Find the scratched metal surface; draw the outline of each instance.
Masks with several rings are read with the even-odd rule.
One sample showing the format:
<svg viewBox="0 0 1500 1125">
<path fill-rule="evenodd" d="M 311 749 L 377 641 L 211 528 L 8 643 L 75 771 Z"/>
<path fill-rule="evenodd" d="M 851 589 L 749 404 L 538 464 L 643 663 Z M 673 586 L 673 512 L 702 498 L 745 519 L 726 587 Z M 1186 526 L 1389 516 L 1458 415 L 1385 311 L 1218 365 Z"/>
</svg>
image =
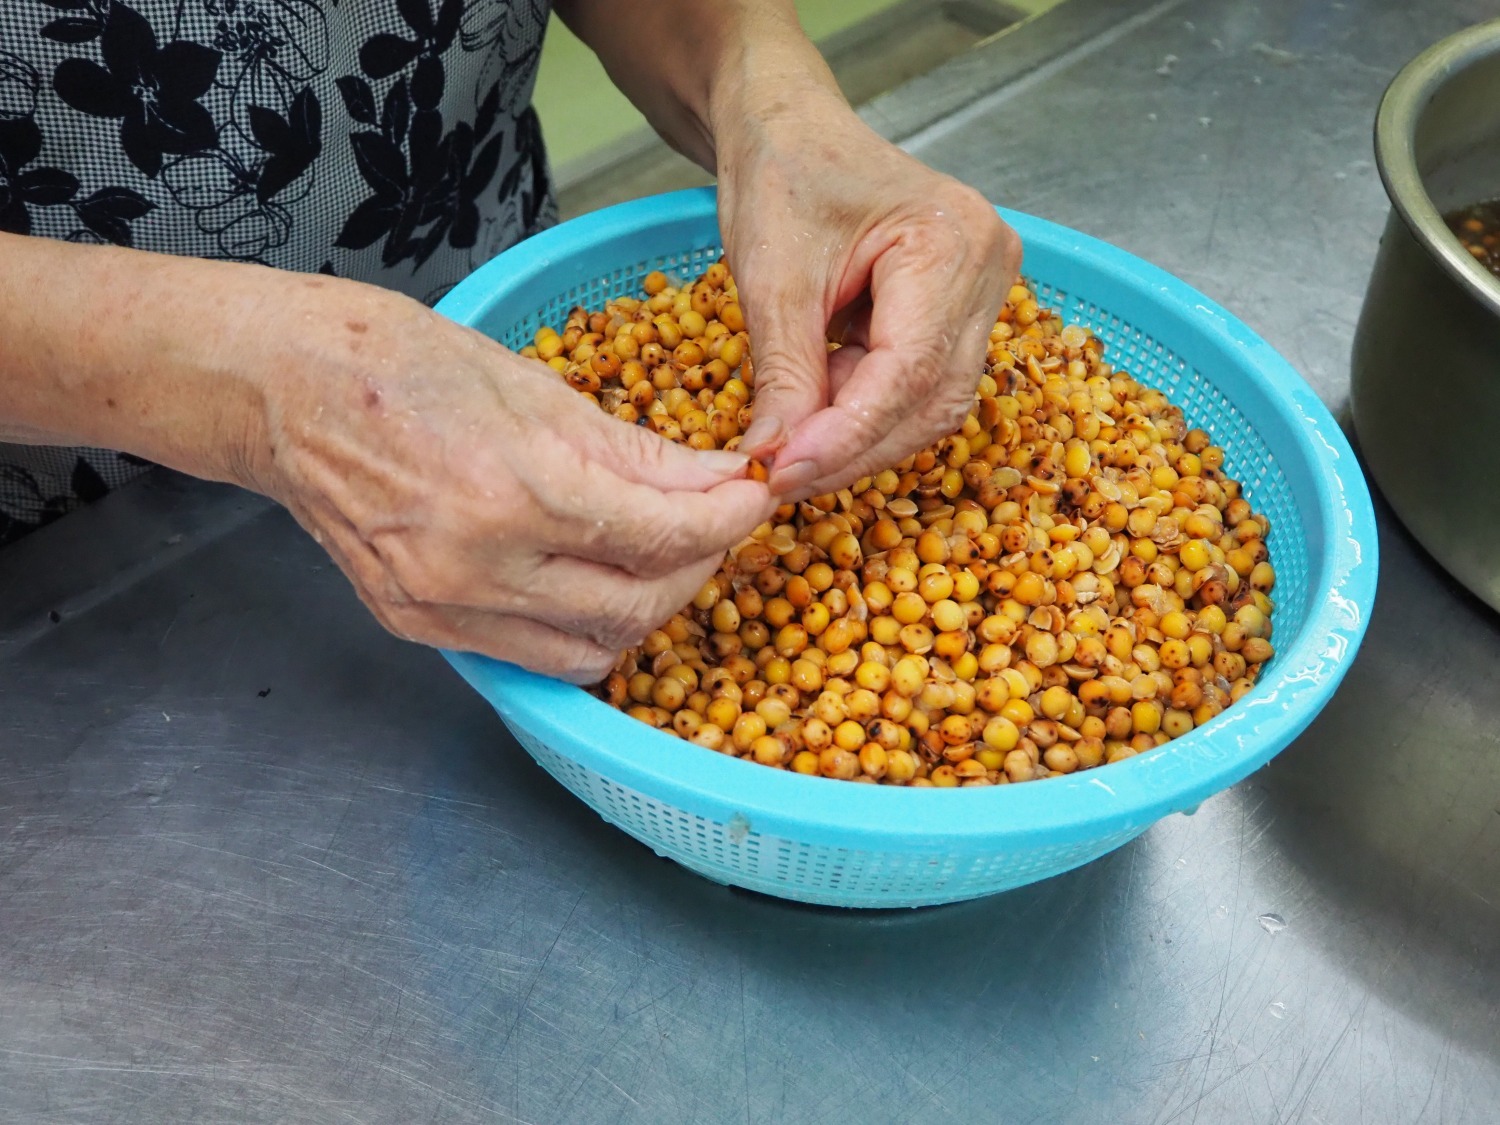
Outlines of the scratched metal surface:
<svg viewBox="0 0 1500 1125">
<path fill-rule="evenodd" d="M 1083 870 L 988 901 L 924 912 L 851 916 L 742 895 L 698 881 L 600 823 L 536 768 L 436 656 L 380 634 L 335 573 L 283 515 L 237 493 L 159 475 L 0 554 L 0 1118 L 8 1122 L 989 1122 L 1493 1122 L 1500 1094 L 1500 704 L 1492 687 L 1500 649 L 1498 621 L 1449 584 L 1382 512 L 1383 587 L 1366 645 L 1344 688 L 1312 730 L 1259 776 Z M 1348 339 L 1385 204 L 1368 163 L 1368 120 L 1383 82 L 1417 48 L 1494 7 L 1456 0 L 1424 4 L 1188 1 L 1070 52 L 958 122 L 914 135 L 911 147 L 1006 202 L 1109 237 L 1183 275 L 1243 315 L 1292 358 L 1334 406 L 1344 401 Z M 1027 34 L 1067 35 L 1050 16 Z"/>
</svg>

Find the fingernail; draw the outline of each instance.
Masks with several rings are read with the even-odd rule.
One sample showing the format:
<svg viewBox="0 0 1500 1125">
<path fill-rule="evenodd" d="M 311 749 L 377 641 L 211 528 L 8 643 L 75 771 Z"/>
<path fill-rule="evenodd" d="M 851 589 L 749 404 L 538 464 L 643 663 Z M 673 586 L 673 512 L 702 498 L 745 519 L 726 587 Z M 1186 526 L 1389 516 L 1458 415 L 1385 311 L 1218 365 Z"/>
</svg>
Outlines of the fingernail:
<svg viewBox="0 0 1500 1125">
<path fill-rule="evenodd" d="M 737 475 L 743 472 L 749 461 L 748 455 L 736 451 L 714 450 L 697 451 L 696 456 L 700 464 L 710 471 L 725 476 Z"/>
<path fill-rule="evenodd" d="M 779 496 L 794 496 L 800 498 L 821 474 L 816 462 L 802 460 L 782 468 L 778 467 L 774 470 L 769 484 L 773 493 Z"/>
<path fill-rule="evenodd" d="M 754 454 L 773 453 L 783 441 L 785 436 L 783 423 L 776 417 L 753 420 L 750 428 L 742 438 L 740 448 Z"/>
</svg>

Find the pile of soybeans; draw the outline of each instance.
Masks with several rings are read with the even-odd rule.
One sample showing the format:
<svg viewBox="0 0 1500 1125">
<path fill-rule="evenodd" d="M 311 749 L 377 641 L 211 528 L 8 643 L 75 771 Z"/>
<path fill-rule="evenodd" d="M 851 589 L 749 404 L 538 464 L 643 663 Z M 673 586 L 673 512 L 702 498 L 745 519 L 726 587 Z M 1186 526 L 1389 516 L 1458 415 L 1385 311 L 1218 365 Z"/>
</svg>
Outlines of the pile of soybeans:
<svg viewBox="0 0 1500 1125">
<path fill-rule="evenodd" d="M 847 489 L 785 505 L 726 556 L 723 567 L 680 612 L 623 657 L 597 693 L 638 720 L 716 752 L 795 772 L 859 782 L 938 787 L 1006 784 L 1067 774 L 1150 752 L 1204 724 L 1247 693 L 1273 652 L 1267 522 L 1222 470 L 1224 451 L 1164 396 L 1108 363 L 1103 343 L 1082 325 L 1066 324 L 1018 284 L 994 324 L 971 412 L 956 433 Z M 642 299 L 622 298 L 597 311 L 575 310 L 561 329 L 542 328 L 524 353 L 548 362 L 568 384 L 619 418 L 700 449 L 735 448 L 754 411 L 754 365 L 734 282 L 721 262 L 687 285 L 651 273 Z"/>
</svg>

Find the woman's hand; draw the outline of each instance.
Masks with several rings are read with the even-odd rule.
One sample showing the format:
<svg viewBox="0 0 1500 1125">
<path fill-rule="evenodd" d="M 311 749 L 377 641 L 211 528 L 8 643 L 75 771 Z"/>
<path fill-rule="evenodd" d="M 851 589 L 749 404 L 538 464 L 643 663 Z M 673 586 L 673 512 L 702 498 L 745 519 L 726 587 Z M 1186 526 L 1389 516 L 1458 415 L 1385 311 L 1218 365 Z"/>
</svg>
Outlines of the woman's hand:
<svg viewBox="0 0 1500 1125">
<path fill-rule="evenodd" d="M 658 0 L 646 6 L 600 0 L 556 0 L 554 8 L 599 55 L 613 79 L 669 143 L 718 176 L 720 225 L 750 331 L 756 374 L 755 420 L 739 449 L 761 459 L 774 458 L 771 490 L 790 499 L 828 491 L 905 458 L 960 425 L 978 382 L 987 337 L 1020 264 L 1020 241 L 977 192 L 920 164 L 870 130 L 849 107 L 822 57 L 801 30 L 792 0 Z M 825 339 L 832 323 L 846 346 L 828 358 Z"/>
<path fill-rule="evenodd" d="M 744 455 L 694 452 L 612 418 L 562 383 L 554 372 L 387 290 L 328 277 L 0 234 L 0 434 L 12 440 L 100 446 L 124 450 L 195 475 L 250 487 L 282 501 L 334 557 L 378 619 L 396 634 L 430 644 L 477 651 L 581 683 L 608 673 L 620 649 L 635 644 L 690 600 L 734 546 L 776 507 L 765 484 L 742 479 Z"/>
<path fill-rule="evenodd" d="M 719 209 L 727 256 L 739 288 L 755 357 L 755 419 L 740 448 L 754 456 L 775 461 L 770 486 L 778 495 L 797 497 L 826 492 L 885 468 L 957 428 L 971 406 L 989 331 L 1020 266 L 1020 242 L 979 193 L 921 164 L 871 131 L 836 93 L 813 89 L 775 95 L 750 111 L 726 116 L 715 137 L 720 183 Z M 844 346 L 830 355 L 825 348 L 831 325 Z"/>
<path fill-rule="evenodd" d="M 281 311 L 265 308 L 243 343 L 274 376 L 267 389 L 267 425 L 250 467 L 256 486 L 284 503 L 341 566 L 376 617 L 394 634 L 433 645 L 474 650 L 581 683 L 606 675 L 622 648 L 635 644 L 682 607 L 722 563 L 725 551 L 769 516 L 775 505 L 765 485 L 741 479 L 746 460 L 742 454 L 692 451 L 606 415 L 562 383 L 546 365 L 527 360 L 407 299 L 365 286 L 328 279 L 298 279 L 298 297 Z"/>
</svg>

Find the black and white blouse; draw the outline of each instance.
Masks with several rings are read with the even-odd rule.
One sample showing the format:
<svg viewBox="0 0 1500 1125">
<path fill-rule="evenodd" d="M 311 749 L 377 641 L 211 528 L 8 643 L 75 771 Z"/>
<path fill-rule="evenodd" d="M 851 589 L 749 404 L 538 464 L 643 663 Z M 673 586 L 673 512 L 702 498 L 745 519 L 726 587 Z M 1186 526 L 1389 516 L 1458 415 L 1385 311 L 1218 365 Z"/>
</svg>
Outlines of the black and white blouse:
<svg viewBox="0 0 1500 1125">
<path fill-rule="evenodd" d="M 389 287 L 431 303 L 485 260 L 554 221 L 555 210 L 543 144 L 530 99 L 550 4 L 541 0 L 0 0 L 0 231 L 341 275 Z M 145 471 L 143 462 L 109 451 L 0 445 L 0 545 Z"/>
</svg>

